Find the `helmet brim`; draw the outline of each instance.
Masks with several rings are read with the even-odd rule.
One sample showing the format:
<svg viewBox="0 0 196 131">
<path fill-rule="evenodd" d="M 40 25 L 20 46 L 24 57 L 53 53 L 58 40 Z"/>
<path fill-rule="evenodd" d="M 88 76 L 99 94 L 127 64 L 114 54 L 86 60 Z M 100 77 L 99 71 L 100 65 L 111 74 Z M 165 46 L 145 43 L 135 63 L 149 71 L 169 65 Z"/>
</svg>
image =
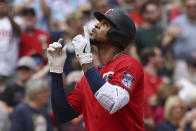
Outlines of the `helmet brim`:
<svg viewBox="0 0 196 131">
<path fill-rule="evenodd" d="M 94 15 L 97 20 L 100 21 L 104 19 L 108 21 L 114 26 L 116 26 L 109 16 L 108 16 L 104 14 L 99 12 L 95 12 Z"/>
</svg>

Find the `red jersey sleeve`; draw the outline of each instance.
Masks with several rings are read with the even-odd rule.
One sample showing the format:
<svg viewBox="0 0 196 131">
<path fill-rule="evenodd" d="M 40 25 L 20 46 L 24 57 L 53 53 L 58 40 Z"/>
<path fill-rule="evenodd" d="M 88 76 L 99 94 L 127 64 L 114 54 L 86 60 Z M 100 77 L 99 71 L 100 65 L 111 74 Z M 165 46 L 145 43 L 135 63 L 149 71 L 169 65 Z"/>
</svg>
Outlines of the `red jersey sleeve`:
<svg viewBox="0 0 196 131">
<path fill-rule="evenodd" d="M 143 86 L 143 83 L 144 75 L 141 63 L 135 60 L 133 61 L 134 62 L 124 61 L 118 65 L 115 71 L 113 77 L 112 75 L 112 80 L 107 81 L 114 85 L 117 85 L 121 87 L 126 89 L 130 94 L 131 96 L 132 94 L 132 93 L 135 89 L 136 87 Z"/>
<path fill-rule="evenodd" d="M 79 117 L 80 114 L 82 114 L 82 107 L 81 96 L 80 87 L 80 83 L 78 83 L 76 87 L 72 93 L 70 93 L 67 97 L 69 103 L 77 113 Z"/>
</svg>

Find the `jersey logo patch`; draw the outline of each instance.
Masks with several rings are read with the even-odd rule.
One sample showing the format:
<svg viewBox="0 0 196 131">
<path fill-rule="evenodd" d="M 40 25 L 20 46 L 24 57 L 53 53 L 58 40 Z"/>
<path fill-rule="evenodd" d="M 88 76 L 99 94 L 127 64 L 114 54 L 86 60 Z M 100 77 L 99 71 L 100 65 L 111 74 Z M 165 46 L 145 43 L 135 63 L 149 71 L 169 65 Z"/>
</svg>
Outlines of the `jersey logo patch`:
<svg viewBox="0 0 196 131">
<path fill-rule="evenodd" d="M 125 86 L 131 89 L 132 82 L 136 81 L 135 80 L 135 78 L 133 78 L 133 77 L 130 73 L 126 72 L 123 72 L 122 82 L 121 83 Z"/>
</svg>

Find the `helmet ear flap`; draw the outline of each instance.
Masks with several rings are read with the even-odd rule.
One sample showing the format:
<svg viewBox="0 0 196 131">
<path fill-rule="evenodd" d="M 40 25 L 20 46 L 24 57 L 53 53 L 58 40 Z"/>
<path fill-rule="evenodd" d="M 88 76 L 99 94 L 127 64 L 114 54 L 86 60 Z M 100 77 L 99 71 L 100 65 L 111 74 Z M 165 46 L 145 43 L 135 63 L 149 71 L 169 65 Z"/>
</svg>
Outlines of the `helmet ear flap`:
<svg viewBox="0 0 196 131">
<path fill-rule="evenodd" d="M 107 37 L 108 39 L 112 44 L 119 45 L 120 41 L 122 42 L 120 36 L 120 35 L 115 28 L 110 29 L 107 33 Z"/>
<path fill-rule="evenodd" d="M 128 40 L 125 35 L 115 28 L 110 29 L 107 33 L 107 38 L 111 43 L 115 45 L 123 48 L 124 49 L 129 43 L 130 42 L 126 40 Z"/>
</svg>

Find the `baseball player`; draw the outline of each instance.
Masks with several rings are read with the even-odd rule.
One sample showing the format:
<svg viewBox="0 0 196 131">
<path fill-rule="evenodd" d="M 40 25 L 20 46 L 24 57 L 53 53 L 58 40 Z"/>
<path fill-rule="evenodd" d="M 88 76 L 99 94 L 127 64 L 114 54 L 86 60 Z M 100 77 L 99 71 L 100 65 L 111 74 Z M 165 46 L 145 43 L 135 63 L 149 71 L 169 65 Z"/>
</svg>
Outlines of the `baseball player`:
<svg viewBox="0 0 196 131">
<path fill-rule="evenodd" d="M 142 65 L 135 59 L 123 53 L 123 51 L 131 42 L 134 38 L 136 32 L 135 25 L 125 12 L 120 9 L 110 9 L 104 14 L 95 11 L 94 15 L 99 22 L 95 26 L 91 33 L 89 34 L 86 27 L 84 27 L 84 36 L 80 34 L 75 37 L 72 41 L 75 51 L 76 57 L 79 59 L 84 75 L 72 93 L 66 96 L 64 92 L 62 79 L 63 67 L 66 56 L 66 47 L 62 47 L 61 42 L 55 42 L 49 45 L 48 52 L 48 56 L 50 67 L 50 71 L 52 75 L 52 85 L 51 98 L 53 111 L 58 122 L 66 122 L 82 114 L 84 119 L 87 130 L 92 131 L 144 131 L 143 112 L 143 72 Z M 93 59 L 91 51 L 91 44 L 97 46 L 100 60 L 103 66 L 96 68 L 92 62 Z"/>
</svg>

